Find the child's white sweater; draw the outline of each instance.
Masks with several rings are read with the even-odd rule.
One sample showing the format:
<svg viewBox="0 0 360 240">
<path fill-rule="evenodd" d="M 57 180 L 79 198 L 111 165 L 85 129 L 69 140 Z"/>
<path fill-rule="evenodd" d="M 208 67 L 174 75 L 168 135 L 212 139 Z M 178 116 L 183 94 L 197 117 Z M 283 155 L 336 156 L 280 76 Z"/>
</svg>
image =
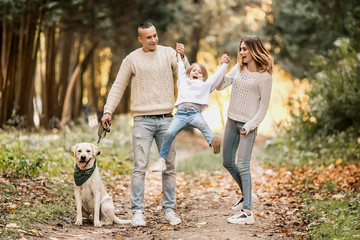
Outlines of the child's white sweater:
<svg viewBox="0 0 360 240">
<path fill-rule="evenodd" d="M 218 68 L 215 74 L 211 75 L 206 81 L 199 79 L 190 79 L 187 77 L 185 68 L 183 62 L 178 62 L 178 78 L 177 82 L 178 92 L 178 96 L 175 105 L 176 108 L 180 104 L 186 102 L 200 104 L 201 106 L 201 111 L 207 108 L 209 104 L 209 96 L 212 91 L 216 89 L 216 88 L 222 80 L 226 72 L 226 70 L 229 64 L 221 64 Z"/>
</svg>

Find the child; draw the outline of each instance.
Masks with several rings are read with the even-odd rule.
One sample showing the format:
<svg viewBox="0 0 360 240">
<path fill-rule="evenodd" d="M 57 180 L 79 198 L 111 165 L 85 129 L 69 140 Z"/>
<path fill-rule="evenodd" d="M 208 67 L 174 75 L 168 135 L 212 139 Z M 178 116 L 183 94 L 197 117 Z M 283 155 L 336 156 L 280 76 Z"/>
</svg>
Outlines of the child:
<svg viewBox="0 0 360 240">
<path fill-rule="evenodd" d="M 160 150 L 160 157 L 158 161 L 154 163 L 151 170 L 154 172 L 162 171 L 166 170 L 166 164 L 165 160 L 169 152 L 170 146 L 178 132 L 189 126 L 199 129 L 204 135 L 209 145 L 213 148 L 213 152 L 217 155 L 220 151 L 221 140 L 217 137 L 214 137 L 211 130 L 203 118 L 201 112 L 208 107 L 209 95 L 221 82 L 227 70 L 229 59 L 227 55 L 223 55 L 221 59 L 221 64 L 215 74 L 208 78 L 206 69 L 202 64 L 196 63 L 192 64 L 186 72 L 183 62 L 179 53 L 177 53 L 178 69 L 178 81 L 177 79 L 178 95 L 175 105 L 177 111 L 168 129 L 164 140 Z"/>
</svg>

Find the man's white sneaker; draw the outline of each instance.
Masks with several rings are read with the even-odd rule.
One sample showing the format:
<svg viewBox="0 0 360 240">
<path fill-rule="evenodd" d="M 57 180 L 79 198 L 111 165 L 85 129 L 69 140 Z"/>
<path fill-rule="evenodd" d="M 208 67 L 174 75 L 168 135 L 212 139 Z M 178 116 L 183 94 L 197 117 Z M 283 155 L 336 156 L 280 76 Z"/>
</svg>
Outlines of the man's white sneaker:
<svg viewBox="0 0 360 240">
<path fill-rule="evenodd" d="M 172 225 L 176 225 L 180 223 L 181 223 L 181 219 L 177 217 L 175 212 L 172 210 L 168 210 L 170 211 L 165 212 L 165 217 L 168 222 Z"/>
<path fill-rule="evenodd" d="M 242 197 L 241 199 L 232 206 L 232 210 L 237 211 L 241 210 L 243 208 L 244 198 Z M 255 202 L 257 199 L 257 195 L 252 192 L 252 202 Z"/>
<path fill-rule="evenodd" d="M 136 227 L 137 226 L 146 226 L 146 222 L 144 220 L 144 216 L 142 212 L 142 210 L 136 210 L 133 216 L 132 221 L 132 225 Z"/>
<path fill-rule="evenodd" d="M 254 224 L 255 222 L 255 220 L 252 212 L 249 214 L 248 215 L 245 211 L 241 210 L 240 213 L 237 214 L 229 218 L 228 217 L 228 222 L 234 224 L 244 224 L 242 225 Z"/>
<path fill-rule="evenodd" d="M 166 170 L 166 164 L 165 159 L 160 157 L 152 166 L 151 169 L 152 172 L 161 172 Z"/>
</svg>

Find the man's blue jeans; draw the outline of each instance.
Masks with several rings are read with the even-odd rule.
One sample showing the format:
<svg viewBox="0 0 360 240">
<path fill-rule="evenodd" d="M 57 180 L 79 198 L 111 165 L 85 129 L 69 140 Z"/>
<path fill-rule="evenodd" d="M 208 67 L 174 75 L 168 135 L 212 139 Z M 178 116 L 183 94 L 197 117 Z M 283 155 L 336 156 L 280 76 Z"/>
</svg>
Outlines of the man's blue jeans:
<svg viewBox="0 0 360 240">
<path fill-rule="evenodd" d="M 198 129 L 202 132 L 206 139 L 209 145 L 211 145 L 211 141 L 213 134 L 211 130 L 204 119 L 200 111 L 191 109 L 178 109 L 171 123 L 167 132 L 162 146 L 161 145 L 160 156 L 162 158 L 167 158 L 171 144 L 178 133 L 183 129 L 187 127 L 194 127 Z"/>
<path fill-rule="evenodd" d="M 244 123 L 235 121 L 229 118 L 228 117 L 225 129 L 223 144 L 223 165 L 229 172 L 240 188 L 242 192 L 244 198 L 244 202 L 243 209 L 251 209 L 252 184 L 250 170 L 250 162 L 252 150 L 256 135 L 257 129 L 249 132 L 247 136 L 241 135 L 240 131 L 244 125 Z M 237 156 L 237 162 L 235 161 Z"/>
<path fill-rule="evenodd" d="M 137 210 L 142 210 L 144 213 L 144 193 L 145 175 L 149 159 L 150 149 L 154 138 L 158 149 L 160 149 L 162 143 L 165 135 L 172 120 L 172 117 L 134 116 L 133 137 L 134 167 L 132 174 L 130 192 L 131 208 L 133 213 Z M 171 147 L 167 163 L 166 161 L 167 169 L 162 174 L 162 183 L 163 197 L 162 205 L 164 212 L 167 209 L 174 209 L 176 200 L 175 189 L 176 180 L 175 167 L 175 141 L 171 146 Z"/>
</svg>

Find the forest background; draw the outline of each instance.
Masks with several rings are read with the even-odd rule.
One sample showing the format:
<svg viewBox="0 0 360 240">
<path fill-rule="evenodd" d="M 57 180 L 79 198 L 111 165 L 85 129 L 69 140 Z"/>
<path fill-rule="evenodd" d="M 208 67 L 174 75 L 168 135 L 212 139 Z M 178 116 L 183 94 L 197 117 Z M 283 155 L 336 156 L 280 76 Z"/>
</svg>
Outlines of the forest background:
<svg viewBox="0 0 360 240">
<path fill-rule="evenodd" d="M 0 0 L 0 121 L 2 150 L 0 154 L 2 175 L 11 178 L 32 178 L 45 173 L 51 175 L 49 168 L 44 170 L 44 162 L 48 161 L 48 154 L 42 150 L 33 152 L 24 147 L 21 136 L 41 131 L 62 136 L 79 128 L 96 128 L 107 96 L 123 58 L 129 53 L 140 46 L 137 40 L 137 28 L 140 23 L 150 21 L 156 26 L 161 45 L 175 46 L 176 41 L 184 43 L 189 61 L 203 63 L 213 72 L 221 55 L 226 52 L 231 58 L 231 66 L 236 63 L 238 45 L 241 38 L 247 35 L 256 35 L 263 39 L 275 60 L 276 68 L 274 79 L 272 99 L 267 117 L 260 127 L 260 133 L 269 137 L 259 157 L 261 161 L 278 169 L 294 169 L 358 168 L 360 156 L 360 5 L 357 0 L 316 0 L 312 1 L 300 0 L 150 0 L 104 0 L 100 1 L 88 0 Z M 211 107 L 203 114 L 215 132 L 221 132 L 225 123 L 227 106 L 231 89 L 220 92 L 214 92 L 211 96 Z M 115 113 L 126 115 L 129 111 L 130 91 L 128 88 Z M 355 199 L 360 189 L 358 184 L 351 184 L 345 189 L 349 194 L 348 200 Z M 5 200 L 0 206 L 6 211 Z M 359 176 L 350 174 L 358 181 Z M 359 214 L 357 199 L 357 212 L 351 214 Z"/>
</svg>

